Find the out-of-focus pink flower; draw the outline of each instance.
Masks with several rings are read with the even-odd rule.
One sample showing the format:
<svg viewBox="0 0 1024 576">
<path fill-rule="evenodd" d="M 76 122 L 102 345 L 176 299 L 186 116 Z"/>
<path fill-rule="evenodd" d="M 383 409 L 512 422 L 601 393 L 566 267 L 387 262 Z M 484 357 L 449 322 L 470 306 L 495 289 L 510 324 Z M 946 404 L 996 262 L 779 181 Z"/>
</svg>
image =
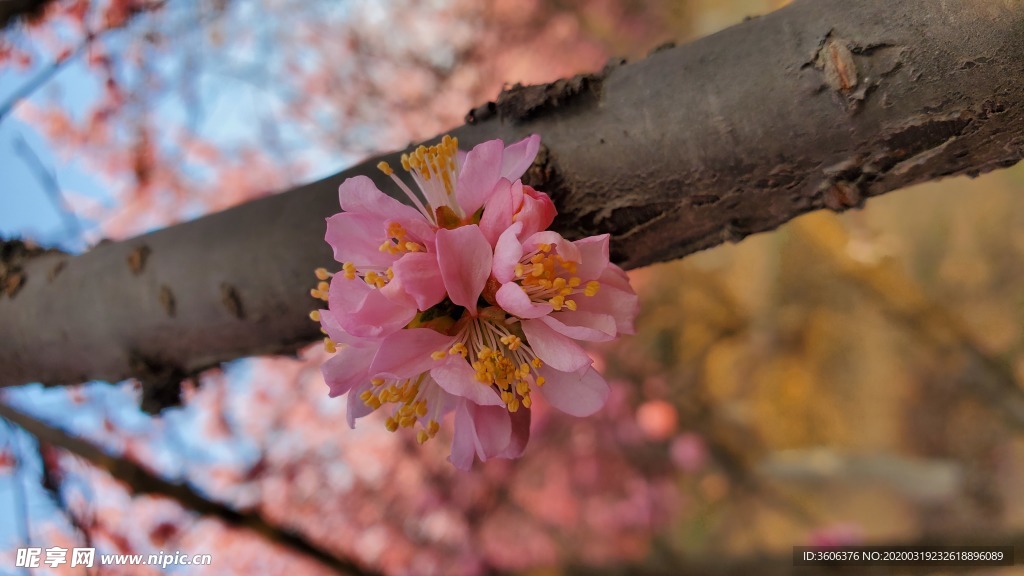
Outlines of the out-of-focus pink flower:
<svg viewBox="0 0 1024 576">
<path fill-rule="evenodd" d="M 642 403 L 637 409 L 636 416 L 638 425 L 648 439 L 659 441 L 668 439 L 675 431 L 678 418 L 677 411 L 673 405 L 663 400 L 653 400 Z"/>
<path fill-rule="evenodd" d="M 681 434 L 674 439 L 670 446 L 670 456 L 673 462 L 682 470 L 686 472 L 696 472 L 702 469 L 706 465 L 707 459 L 707 450 L 704 440 L 698 435 L 691 432 Z"/>
<path fill-rule="evenodd" d="M 556 216 L 551 199 L 519 181 L 537 153 L 540 138 L 533 136 L 508 147 L 498 140 L 483 143 L 464 156 L 448 136 L 437 147 L 421 148 L 401 160 L 421 190 L 422 198 L 400 181 L 385 162 L 379 166 L 408 197 L 411 207 L 382 194 L 367 177 L 350 178 L 339 189 L 343 212 L 328 219 L 327 240 L 342 268 L 336 275 L 318 269 L 321 282 L 312 294 L 328 301 L 328 308 L 313 314 L 328 335 L 327 348 L 338 353 L 322 367 L 332 395 L 349 394 L 348 423 L 383 406 L 392 405 L 387 428 L 417 428 L 421 443 L 434 436 L 445 413 L 456 412 L 451 463 L 467 470 L 475 458 L 519 457 L 528 442 L 532 394 L 537 391 L 553 406 L 571 415 L 586 416 L 599 410 L 608 396 L 608 385 L 592 366 L 591 358 L 576 341 L 604 341 L 632 331 L 638 302 L 623 271 L 608 260 L 608 235 L 569 242 L 547 228 Z"/>
</svg>

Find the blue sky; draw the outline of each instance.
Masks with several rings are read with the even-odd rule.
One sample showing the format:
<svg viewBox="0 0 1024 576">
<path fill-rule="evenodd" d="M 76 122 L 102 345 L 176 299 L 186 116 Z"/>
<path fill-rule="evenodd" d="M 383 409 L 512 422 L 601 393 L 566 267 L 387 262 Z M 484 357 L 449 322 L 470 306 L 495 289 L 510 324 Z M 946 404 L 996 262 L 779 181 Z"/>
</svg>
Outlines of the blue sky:
<svg viewBox="0 0 1024 576">
<path fill-rule="evenodd" d="M 36 129 L 12 114 L 0 120 L 0 237 L 31 239 L 45 245 L 78 252 L 88 247 L 78 230 L 68 226 L 32 162 L 23 152 L 26 144 L 44 169 L 53 174 L 59 187 L 109 203 L 114 202 L 101 181 L 73 159 L 59 154 Z M 72 432 L 95 438 L 106 417 L 114 421 L 119 429 L 147 436 L 161 423 L 138 411 L 136 396 L 130 385 L 95 382 L 82 385 L 86 403 L 74 405 L 64 389 L 46 389 L 36 384 L 2 390 L 3 401 Z M 0 423 L 0 451 L 8 450 L 19 454 L 25 461 L 16 474 L 0 474 L 0 512 L 0 547 L 1 551 L 24 545 L 24 531 L 20 500 L 25 496 L 31 526 L 58 518 L 58 513 L 39 483 L 40 469 L 34 438 Z M 195 412 L 177 409 L 163 414 L 163 423 L 177 432 L 174 438 L 156 442 L 153 450 L 163 471 L 172 477 L 183 473 L 186 462 L 195 465 L 210 461 L 239 462 L 256 457 L 256 446 L 212 446 L 198 437 Z M 222 88 L 202 98 L 215 113 L 214 135 L 226 139 L 235 138 L 253 127 L 245 125 L 244 116 L 255 103 L 252 95 L 240 96 Z M 50 82 L 64 94 L 75 95 L 61 100 L 74 114 L 81 113 L 96 95 L 95 81 L 77 60 L 64 67 Z M 41 71 L 38 66 L 23 73 L 0 67 L 0 104 Z M 243 385 L 248 371 L 245 361 L 233 363 L 228 370 L 232 386 Z M 28 99 L 42 105 L 47 103 L 50 88 L 44 87 Z M 181 118 L 184 113 L 167 104 L 160 109 L 161 116 Z M 31 545 L 45 547 L 53 544 L 34 538 Z M 0 562 L 0 574 L 6 574 L 11 566 Z M 224 105 L 229 100 L 246 103 L 233 107 Z M 49 571 L 44 567 L 30 572 L 42 575 Z M 94 223 L 78 220 L 87 231 Z M 120 448 L 114 444 L 106 446 L 115 452 Z M 234 90 L 245 90 L 243 84 Z"/>
</svg>

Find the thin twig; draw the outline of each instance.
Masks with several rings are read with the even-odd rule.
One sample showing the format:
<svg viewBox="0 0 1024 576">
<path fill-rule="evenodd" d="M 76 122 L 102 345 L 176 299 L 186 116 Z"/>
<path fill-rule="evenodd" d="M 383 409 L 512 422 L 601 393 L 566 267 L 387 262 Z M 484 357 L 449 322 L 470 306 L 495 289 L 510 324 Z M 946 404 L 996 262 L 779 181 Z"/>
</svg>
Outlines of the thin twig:
<svg viewBox="0 0 1024 576">
<path fill-rule="evenodd" d="M 7 425 L 9 433 L 8 445 L 16 462 L 16 467 L 12 474 L 12 490 L 15 501 L 14 506 L 18 508 L 21 521 L 22 539 L 25 548 L 31 547 L 31 522 L 29 516 L 27 497 L 27 491 L 23 483 L 25 472 L 25 458 L 19 438 L 20 430 L 16 425 L 6 419 L 0 419 Z M 27 575 L 29 568 L 25 567 L 22 571 Z"/>
<path fill-rule="evenodd" d="M 185 483 L 173 483 L 156 475 L 148 469 L 124 457 L 113 456 L 92 443 L 61 430 L 5 404 L 0 403 L 0 417 L 4 418 L 36 437 L 40 443 L 59 448 L 77 456 L 123 483 L 135 494 L 155 494 L 173 499 L 185 508 L 204 515 L 213 516 L 232 526 L 249 529 L 278 544 L 296 553 L 316 560 L 340 574 L 355 576 L 372 576 L 377 574 L 362 567 L 347 559 L 338 558 L 334 553 L 308 540 L 302 534 L 270 524 L 259 514 L 247 511 L 239 511 L 201 495 Z"/>
<path fill-rule="evenodd" d="M 78 243 L 84 240 L 84 229 L 63 193 L 56 176 L 52 169 L 45 166 L 39 157 L 19 132 L 14 141 L 16 151 L 35 174 L 40 183 L 43 190 L 63 221 L 67 234 Z"/>
<path fill-rule="evenodd" d="M 44 85 L 69 63 L 86 50 L 100 34 L 87 34 L 86 38 L 70 53 L 61 58 L 57 59 L 35 76 L 22 85 L 0 105 L 0 123 L 12 112 L 16 105 L 33 94 Z"/>
</svg>

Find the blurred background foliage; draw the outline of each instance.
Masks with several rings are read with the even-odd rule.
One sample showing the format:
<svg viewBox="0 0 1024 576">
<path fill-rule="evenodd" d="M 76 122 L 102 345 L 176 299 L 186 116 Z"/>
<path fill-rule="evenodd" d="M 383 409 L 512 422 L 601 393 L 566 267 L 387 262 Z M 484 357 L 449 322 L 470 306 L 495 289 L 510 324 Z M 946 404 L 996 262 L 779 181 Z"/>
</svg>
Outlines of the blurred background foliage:
<svg viewBox="0 0 1024 576">
<path fill-rule="evenodd" d="M 190 387 L 186 406 L 154 420 L 137 413 L 131 383 L 45 391 L 32 386 L 5 392 L 2 400 L 234 508 L 253 511 L 280 530 L 294 530 L 335 555 L 393 574 L 716 572 L 725 558 L 788 568 L 792 545 L 819 543 L 1018 543 L 1024 540 L 1024 354 L 1023 345 L 1024 170 L 1020 166 L 974 179 L 950 179 L 872 199 L 863 210 L 805 215 L 776 232 L 630 273 L 644 301 L 637 335 L 593 350 L 615 387 L 607 409 L 582 421 L 537 408 L 530 449 L 520 462 L 489 462 L 465 476 L 449 468 L 444 440 L 420 447 L 371 420 L 353 431 L 344 424 L 342 400 L 329 400 L 317 367 L 324 354 L 313 347 L 298 358 L 238 362 Z M 496 96 L 503 83 L 538 82 L 598 68 L 611 56 L 637 59 L 667 40 L 690 41 L 786 3 L 766 0 L 571 0 L 306 3 L 286 0 L 186 2 L 55 2 L 46 14 L 4 32 L 5 66 L 22 70 L 4 77 L 6 95 L 53 67 L 65 67 L 61 50 L 78 46 L 64 13 L 85 9 L 84 30 L 108 30 L 85 40 L 88 65 L 78 71 L 106 88 L 81 101 L 60 82 L 61 70 L 21 102 L 7 121 L 32 134 L 58 178 L 78 182 L 82 171 L 99 183 L 64 191 L 64 206 L 82 223 L 80 236 L 26 229 L 21 232 L 69 246 L 122 237 L 230 205 L 328 173 L 375 150 L 389 149 L 457 125 L 469 107 Z M 34 439 L 11 429 L 0 441 L 2 536 L 9 552 L 27 539 L 49 545 L 88 542 L 110 551 L 186 550 L 215 553 L 215 564 L 207 574 L 326 574 L 324 566 L 262 543 L 259 535 L 190 512 L 166 500 L 132 495 L 138 486 L 120 484 L 66 452 L 39 459 Z M 259 114 L 247 123 L 217 109 L 216 94 L 252 94 Z M 191 14 L 201 43 L 181 42 L 180 19 Z M 54 470 L 64 479 L 57 487 L 39 485 Z M 28 191 L 3 185 L 4 202 Z"/>
</svg>

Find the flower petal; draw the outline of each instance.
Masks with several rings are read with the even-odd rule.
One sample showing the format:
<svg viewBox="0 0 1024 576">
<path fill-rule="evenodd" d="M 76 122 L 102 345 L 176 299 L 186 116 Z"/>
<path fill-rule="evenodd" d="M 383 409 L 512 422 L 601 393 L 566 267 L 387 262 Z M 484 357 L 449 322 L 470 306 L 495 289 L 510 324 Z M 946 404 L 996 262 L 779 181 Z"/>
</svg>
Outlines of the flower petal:
<svg viewBox="0 0 1024 576">
<path fill-rule="evenodd" d="M 513 181 L 519 179 L 532 164 L 538 152 L 540 143 L 540 136 L 536 134 L 532 134 L 526 138 L 509 146 L 504 149 L 501 165 L 500 175 Z"/>
<path fill-rule="evenodd" d="M 339 262 L 352 262 L 359 266 L 389 266 L 395 259 L 394 255 L 379 250 L 380 246 L 385 240 L 386 226 L 383 220 L 374 216 L 360 213 L 345 213 L 336 214 L 327 219 L 325 239 L 332 248 L 335 260 Z"/>
<path fill-rule="evenodd" d="M 613 339 L 617 333 L 615 320 L 611 315 L 586 312 L 578 310 L 574 312 L 560 312 L 545 316 L 541 320 L 555 331 L 573 339 L 594 342 L 607 341 Z"/>
<path fill-rule="evenodd" d="M 372 413 L 374 409 L 365 403 L 360 397 L 363 392 L 371 388 L 370 381 L 364 383 L 352 388 L 349 392 L 345 399 L 347 407 L 346 414 L 346 418 L 347 422 L 351 428 L 355 428 L 355 421 L 360 418 Z"/>
<path fill-rule="evenodd" d="M 469 400 L 475 404 L 497 406 L 503 405 L 500 397 L 494 389 L 476 380 L 476 373 L 466 360 L 459 356 L 450 356 L 443 364 L 437 365 L 431 369 L 431 375 L 441 388 L 450 394 Z"/>
<path fill-rule="evenodd" d="M 451 454 L 448 459 L 457 469 L 465 471 L 470 469 L 473 463 L 475 452 L 475 433 L 471 416 L 468 409 L 467 402 L 459 402 L 455 410 L 454 429 Z"/>
<path fill-rule="evenodd" d="M 541 320 L 523 320 L 521 324 L 528 343 L 530 347 L 541 361 L 556 370 L 567 372 L 577 372 L 581 369 L 592 364 L 592 359 L 581 347 L 569 338 L 555 331 Z"/>
<path fill-rule="evenodd" d="M 404 204 L 380 191 L 369 177 L 360 175 L 346 179 L 339 187 L 339 201 L 342 209 L 347 212 L 372 214 L 382 219 L 399 219 L 422 220 L 426 219 L 414 208 Z"/>
<path fill-rule="evenodd" d="M 340 274 L 336 274 L 331 279 L 329 290 L 329 308 L 339 322 L 342 317 L 361 308 L 369 295 L 374 289 L 358 278 L 349 279 Z"/>
<path fill-rule="evenodd" d="M 340 275 L 336 275 L 332 278 L 329 294 L 329 307 L 338 323 L 345 332 L 358 337 L 376 337 L 385 335 L 400 329 L 409 323 L 417 313 L 415 307 L 407 306 L 386 297 L 379 290 L 370 287 L 361 279 L 347 279 Z"/>
<path fill-rule="evenodd" d="M 575 416 L 588 416 L 598 411 L 604 404 L 610 392 L 610 388 L 602 376 L 591 367 L 582 373 L 562 372 L 547 368 L 542 368 L 541 373 L 545 379 L 545 384 L 537 389 L 551 405 L 565 413 Z"/>
<path fill-rule="evenodd" d="M 507 449 L 511 440 L 511 423 L 508 411 L 504 406 L 485 406 L 469 404 L 467 407 L 472 419 L 476 436 L 476 444 L 477 454 L 481 460 L 486 460 L 497 456 Z"/>
<path fill-rule="evenodd" d="M 321 369 L 324 379 L 330 390 L 329 397 L 336 397 L 349 392 L 352 388 L 369 380 L 368 373 L 369 365 L 375 351 L 372 347 L 347 346 L 340 349 L 322 364 Z"/>
<path fill-rule="evenodd" d="M 410 378 L 428 371 L 440 362 L 430 355 L 443 349 L 446 353 L 454 338 L 427 328 L 416 328 L 400 330 L 384 338 L 370 366 L 369 372 L 371 376 L 396 378 L 397 379 Z"/>
<path fill-rule="evenodd" d="M 549 302 L 534 303 L 518 283 L 510 282 L 501 286 L 496 293 L 496 300 L 499 306 L 508 313 L 521 318 L 529 319 L 542 317 L 551 313 L 553 308 Z"/>
<path fill-rule="evenodd" d="M 555 206 L 547 194 L 539 192 L 528 186 L 522 186 L 524 194 L 519 208 L 515 215 L 514 220 L 523 223 L 524 228 L 519 236 L 526 237 L 540 231 L 546 230 L 552 223 L 557 213 Z"/>
<path fill-rule="evenodd" d="M 530 427 L 532 410 L 526 409 L 520 409 L 514 413 L 510 413 L 511 427 L 511 433 L 509 445 L 496 457 L 508 459 L 512 459 L 520 457 L 528 444 L 530 433 Z"/>
<path fill-rule="evenodd" d="M 443 300 L 445 295 L 445 286 L 440 271 L 436 254 L 419 252 L 406 254 L 392 265 L 394 277 L 389 284 L 398 282 L 402 289 L 413 298 L 419 310 L 425 310 L 437 304 Z"/>
<path fill-rule="evenodd" d="M 496 280 L 502 283 L 511 282 L 515 274 L 515 267 L 523 256 L 523 247 L 517 237 L 522 228 L 522 223 L 514 223 L 500 235 L 495 247 L 492 268 L 492 273 Z"/>
<path fill-rule="evenodd" d="M 436 234 L 437 257 L 445 287 L 452 302 L 469 310 L 472 315 L 476 313 L 477 302 L 490 274 L 492 263 L 492 253 L 490 245 L 477 225 L 468 225 L 451 230 L 441 229 Z"/>
<path fill-rule="evenodd" d="M 611 263 L 599 279 L 602 285 L 608 285 L 631 293 L 635 293 L 630 283 L 629 276 L 618 266 Z"/>
<path fill-rule="evenodd" d="M 578 240 L 572 243 L 579 249 L 580 258 L 576 274 L 583 282 L 599 278 L 609 265 L 609 234 L 603 234 L 598 236 L 592 236 Z"/>
<path fill-rule="evenodd" d="M 522 244 L 525 252 L 531 252 L 536 249 L 540 244 L 547 244 L 552 245 L 561 257 L 569 261 L 576 262 L 580 262 L 580 256 L 578 248 L 559 234 L 553 231 L 549 231 L 545 230 L 531 235 Z"/>
<path fill-rule="evenodd" d="M 512 192 L 512 183 L 505 179 L 499 179 L 492 195 L 485 206 L 479 225 L 489 243 L 494 246 L 503 232 L 512 224 L 515 205 Z"/>
<path fill-rule="evenodd" d="M 473 213 L 485 204 L 493 190 L 500 176 L 504 146 L 502 140 L 492 140 L 480 144 L 473 148 L 467 155 L 456 184 L 455 193 L 457 202 L 467 216 Z"/>
<path fill-rule="evenodd" d="M 464 401 L 458 403 L 456 409 L 452 450 L 449 460 L 459 470 L 469 470 L 472 466 L 474 454 L 484 460 L 498 456 L 509 448 L 512 437 L 511 423 L 508 413 L 503 407 L 479 406 Z"/>
<path fill-rule="evenodd" d="M 634 322 L 639 310 L 639 298 L 632 290 L 623 290 L 611 285 L 602 280 L 602 284 L 597 293 L 591 297 L 577 297 L 577 313 L 586 313 L 611 316 L 614 320 L 615 326 L 615 335 L 635 333 Z M 580 323 L 585 321 L 585 317 L 581 317 Z M 608 271 L 602 278 L 609 277 Z"/>
<path fill-rule="evenodd" d="M 353 336 L 344 331 L 334 314 L 328 308 L 319 310 L 321 326 L 329 338 L 337 343 L 352 344 L 358 344 L 365 339 Z"/>
</svg>

